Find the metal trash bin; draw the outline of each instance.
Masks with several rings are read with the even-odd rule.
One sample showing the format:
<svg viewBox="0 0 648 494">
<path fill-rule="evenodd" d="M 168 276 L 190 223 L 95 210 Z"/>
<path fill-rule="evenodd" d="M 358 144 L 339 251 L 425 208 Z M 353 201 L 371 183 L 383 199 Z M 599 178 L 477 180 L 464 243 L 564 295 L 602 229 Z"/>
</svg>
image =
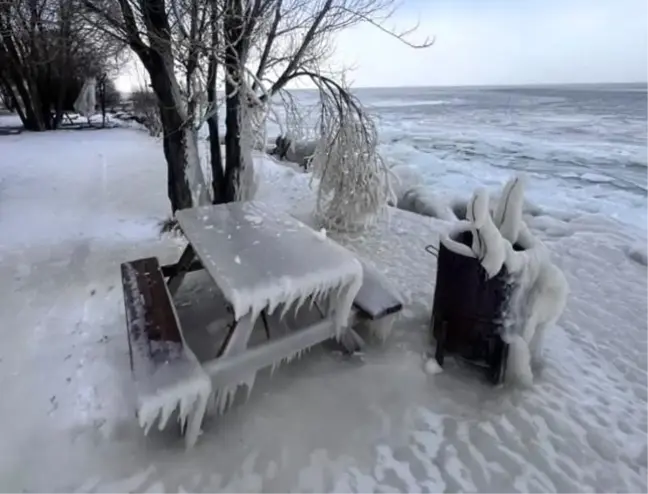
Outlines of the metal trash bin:
<svg viewBox="0 0 648 494">
<path fill-rule="evenodd" d="M 504 379 L 508 354 L 508 345 L 501 338 L 506 310 L 512 288 L 506 266 L 495 276 L 489 279 L 486 272 L 477 258 L 460 254 L 449 249 L 441 242 L 439 243 L 436 282 L 431 323 L 431 331 L 436 343 L 435 359 L 443 367 L 445 353 L 455 354 L 470 362 L 486 367 L 488 379 L 494 384 L 500 384 Z M 472 232 L 466 231 L 452 236 L 452 240 L 470 247 L 472 242 Z"/>
</svg>

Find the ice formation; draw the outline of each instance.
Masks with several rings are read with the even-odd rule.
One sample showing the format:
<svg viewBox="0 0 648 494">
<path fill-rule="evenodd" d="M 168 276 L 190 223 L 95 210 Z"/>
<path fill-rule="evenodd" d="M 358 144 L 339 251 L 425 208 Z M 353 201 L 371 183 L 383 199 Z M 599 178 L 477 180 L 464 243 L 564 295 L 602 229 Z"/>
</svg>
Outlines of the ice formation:
<svg viewBox="0 0 648 494">
<path fill-rule="evenodd" d="M 447 202 L 442 198 L 435 195 L 424 186 L 414 186 L 399 197 L 397 204 L 398 208 L 447 221 L 456 221 L 456 216 Z"/>
<path fill-rule="evenodd" d="M 407 192 L 416 187 L 420 187 L 423 182 L 424 184 L 424 178 L 421 174 L 420 169 L 413 165 L 398 164 L 389 168 L 393 178 L 393 189 L 395 196 L 396 202 L 400 202 L 404 197 Z"/>
<path fill-rule="evenodd" d="M 366 320 L 364 323 L 372 334 L 376 336 L 381 342 L 385 342 L 391 336 L 395 321 L 400 317 L 400 312 L 391 314 L 384 316 L 377 320 Z"/>
<path fill-rule="evenodd" d="M 281 317 L 285 316 L 291 309 L 296 311 L 312 297 L 314 301 L 322 301 L 329 296 L 337 300 L 334 319 L 338 336 L 342 328 L 346 325 L 353 301 L 362 283 L 362 267 L 354 258 L 342 263 L 334 272 L 315 271 L 311 274 L 298 280 L 287 277 L 274 282 L 261 284 L 252 288 L 231 290 L 227 296 L 232 305 L 237 319 L 251 312 L 254 320 L 266 308 L 270 314 L 282 305 Z"/>
<path fill-rule="evenodd" d="M 88 117 L 92 116 L 95 112 L 96 100 L 96 79 L 92 77 L 86 79 L 73 105 L 74 108 L 80 115 Z"/>
<path fill-rule="evenodd" d="M 513 380 L 527 386 L 532 384 L 533 378 L 531 364 L 540 360 L 542 351 L 542 343 L 547 330 L 555 324 L 564 309 L 568 293 L 568 284 L 561 270 L 552 263 L 547 248 L 533 236 L 522 219 L 524 180 L 520 177 L 515 177 L 506 184 L 495 213 L 496 221 L 502 230 L 502 235 L 506 240 L 506 259 L 505 263 L 513 287 L 504 321 L 504 332 L 502 337 L 509 345 L 509 356 L 507 368 L 507 380 Z M 519 250 L 513 249 L 514 244 Z"/>
<path fill-rule="evenodd" d="M 243 201 L 252 200 L 255 196 L 259 188 L 258 177 L 254 168 L 254 163 L 252 153 L 255 145 L 255 141 L 264 126 L 265 112 L 254 103 L 245 103 L 240 106 L 239 121 L 240 134 L 239 138 L 240 148 L 240 157 L 241 161 L 236 181 L 235 198 L 238 201 Z M 249 89 L 245 88 L 246 92 L 249 93 Z"/>
<path fill-rule="evenodd" d="M 276 154 L 281 159 L 300 165 L 304 170 L 308 169 L 311 160 L 317 146 L 317 141 L 313 140 L 304 141 L 297 138 L 290 133 L 284 136 L 277 136 L 275 143 L 275 148 L 271 154 Z"/>
<path fill-rule="evenodd" d="M 499 199 L 494 215 L 494 223 L 498 228 L 503 238 L 514 244 L 516 243 L 522 222 L 522 215 L 524 203 L 524 196 L 525 180 L 523 176 L 518 175 L 507 182 Z"/>
<path fill-rule="evenodd" d="M 492 278 L 500 272 L 506 258 L 506 246 L 504 240 L 493 222 L 489 208 L 489 199 L 488 194 L 485 189 L 478 189 L 475 193 L 467 208 L 467 218 L 471 222 L 472 242 L 472 249 L 490 278 Z"/>
<path fill-rule="evenodd" d="M 439 364 L 434 357 L 427 359 L 425 363 L 425 372 L 429 375 L 435 375 L 440 373 L 444 370 L 443 369 Z"/>
<path fill-rule="evenodd" d="M 209 404 L 208 409 L 221 415 L 227 411 L 233 404 L 239 387 L 246 386 L 246 399 L 249 399 L 255 383 L 257 372 L 267 366 L 262 366 L 257 369 L 249 373 L 245 378 L 241 379 L 237 382 L 220 387 L 213 392 L 209 400 Z M 294 352 L 277 360 L 271 364 L 270 376 L 272 376 L 278 367 L 290 363 L 296 359 L 301 359 L 304 353 L 310 352 L 311 347 L 307 347 Z"/>
<path fill-rule="evenodd" d="M 536 241 L 527 250 L 517 251 L 509 249 L 506 263 L 514 287 L 508 305 L 508 312 L 505 316 L 505 328 L 503 337 L 511 346 L 509 350 L 509 366 L 507 375 L 528 385 L 532 374 L 530 364 L 541 360 L 542 343 L 548 329 L 556 323 L 564 309 L 569 291 L 568 283 L 562 271 L 551 262 L 547 249 L 540 242 Z"/>
</svg>

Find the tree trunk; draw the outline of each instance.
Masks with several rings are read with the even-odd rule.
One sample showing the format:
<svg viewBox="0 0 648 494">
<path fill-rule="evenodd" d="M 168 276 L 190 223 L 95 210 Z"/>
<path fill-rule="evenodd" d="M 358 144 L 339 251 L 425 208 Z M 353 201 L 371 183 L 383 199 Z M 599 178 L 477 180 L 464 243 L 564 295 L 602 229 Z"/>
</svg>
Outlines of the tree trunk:
<svg viewBox="0 0 648 494">
<path fill-rule="evenodd" d="M 141 40 L 138 27 L 135 22 L 132 7 L 129 2 L 120 2 L 130 40 L 130 46 L 141 60 L 151 79 L 151 85 L 157 97 L 164 136 L 163 145 L 168 171 L 168 193 L 173 213 L 178 210 L 209 203 L 209 197 L 199 158 L 196 132 L 193 121 L 189 118 L 174 71 L 174 62 L 172 50 L 171 29 L 167 16 L 164 0 L 148 0 L 140 4 L 150 46 L 146 46 Z"/>
<path fill-rule="evenodd" d="M 163 145 L 165 157 L 167 164 L 167 178 L 168 196 L 174 213 L 178 210 L 192 207 L 192 198 L 190 189 L 185 175 L 186 153 L 186 146 L 185 133 L 181 130 L 182 122 L 179 114 L 174 108 L 161 103 L 160 108 L 161 120 L 163 128 Z"/>
<path fill-rule="evenodd" d="M 147 56 L 143 56 L 142 60 L 151 78 L 151 85 L 158 99 L 163 133 L 163 145 L 168 171 L 168 194 L 173 212 L 207 203 L 207 193 L 202 175 L 197 149 L 196 134 L 193 130 L 192 122 L 188 121 L 184 111 L 177 86 L 177 81 L 171 79 L 174 75 L 168 70 L 163 58 L 152 50 Z M 193 183 L 194 190 L 192 195 L 192 188 L 189 184 Z"/>
<path fill-rule="evenodd" d="M 225 58 L 225 69 L 228 75 L 225 80 L 226 104 L 226 132 L 225 141 L 226 155 L 225 188 L 224 201 L 229 202 L 235 201 L 241 170 L 240 121 L 241 92 L 239 89 L 241 72 L 240 65 L 242 63 L 241 56 L 242 13 L 241 0 L 227 0 L 224 27 L 226 47 Z"/>
<path fill-rule="evenodd" d="M 237 187 L 238 187 L 241 162 L 240 130 L 239 126 L 240 104 L 240 97 L 238 92 L 232 96 L 228 97 L 226 101 L 226 132 L 225 141 L 226 159 L 225 182 L 225 191 L 224 198 L 225 202 L 230 202 L 235 200 Z M 227 94 L 231 94 L 235 91 L 233 83 L 227 82 L 226 87 Z"/>
<path fill-rule="evenodd" d="M 207 77 L 207 95 L 209 116 L 207 122 L 209 131 L 210 153 L 210 163 L 212 175 L 212 197 L 214 205 L 226 202 L 225 181 L 221 151 L 218 120 L 217 103 L 217 93 L 216 88 L 218 67 L 218 63 L 214 52 L 217 48 L 219 39 L 218 38 L 219 29 L 216 2 L 212 0 L 210 15 L 211 43 L 212 51 L 209 56 L 209 61 Z"/>
</svg>

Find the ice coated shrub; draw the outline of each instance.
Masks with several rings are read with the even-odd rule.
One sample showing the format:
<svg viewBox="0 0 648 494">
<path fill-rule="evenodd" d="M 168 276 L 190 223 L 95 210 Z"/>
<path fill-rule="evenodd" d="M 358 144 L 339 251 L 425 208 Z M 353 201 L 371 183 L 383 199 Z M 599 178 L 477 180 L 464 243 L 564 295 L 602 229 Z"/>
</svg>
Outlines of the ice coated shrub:
<svg viewBox="0 0 648 494">
<path fill-rule="evenodd" d="M 373 224 L 386 207 L 388 200 L 392 199 L 389 170 L 377 152 L 377 141 L 375 129 L 370 125 L 350 119 L 342 122 L 329 122 L 325 132 L 315 149 L 311 164 L 315 176 L 319 181 L 316 205 L 316 216 L 326 229 L 342 231 L 360 230 Z"/>
</svg>

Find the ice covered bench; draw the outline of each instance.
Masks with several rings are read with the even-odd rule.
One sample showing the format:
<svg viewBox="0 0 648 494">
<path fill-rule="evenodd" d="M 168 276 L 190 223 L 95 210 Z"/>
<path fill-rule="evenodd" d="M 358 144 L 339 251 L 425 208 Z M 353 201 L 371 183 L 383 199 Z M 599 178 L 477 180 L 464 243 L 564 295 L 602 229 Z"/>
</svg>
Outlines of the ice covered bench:
<svg viewBox="0 0 648 494">
<path fill-rule="evenodd" d="M 157 259 L 152 257 L 123 263 L 121 269 L 131 368 L 134 384 L 136 413 L 141 427 L 147 432 L 159 415 L 159 429 L 164 428 L 173 412 L 177 409 L 182 428 L 186 428 L 185 441 L 188 448 L 195 443 L 211 391 L 211 380 L 191 351 L 184 347 L 178 318 Z"/>
<path fill-rule="evenodd" d="M 382 274 L 362 261 L 363 271 L 363 279 L 362 284 L 353 302 L 355 322 L 366 326 L 372 333 L 377 335 L 381 340 L 385 340 L 391 332 L 395 319 L 403 307 L 401 299 L 395 294 Z"/>
</svg>

